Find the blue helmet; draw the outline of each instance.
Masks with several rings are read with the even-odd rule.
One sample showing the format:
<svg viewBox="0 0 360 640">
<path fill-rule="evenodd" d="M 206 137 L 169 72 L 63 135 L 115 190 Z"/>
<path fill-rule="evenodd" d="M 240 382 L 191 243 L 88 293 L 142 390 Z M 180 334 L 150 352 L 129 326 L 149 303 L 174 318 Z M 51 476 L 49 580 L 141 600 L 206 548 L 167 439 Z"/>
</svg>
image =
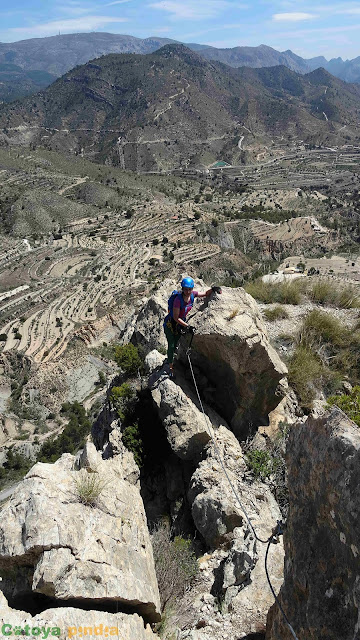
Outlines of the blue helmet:
<svg viewBox="0 0 360 640">
<path fill-rule="evenodd" d="M 193 279 L 189 277 L 185 277 L 181 282 L 181 287 L 184 288 L 194 288 L 194 281 Z"/>
</svg>

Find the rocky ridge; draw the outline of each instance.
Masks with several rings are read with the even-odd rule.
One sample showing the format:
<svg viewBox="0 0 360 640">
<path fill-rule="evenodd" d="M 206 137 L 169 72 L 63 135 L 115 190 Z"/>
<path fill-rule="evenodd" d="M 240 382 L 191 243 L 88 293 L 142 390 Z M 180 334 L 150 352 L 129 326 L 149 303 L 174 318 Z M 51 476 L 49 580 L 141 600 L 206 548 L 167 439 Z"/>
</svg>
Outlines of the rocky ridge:
<svg viewBox="0 0 360 640">
<path fill-rule="evenodd" d="M 289 423 L 297 419 L 292 394 L 286 383 L 286 368 L 270 344 L 255 301 L 245 291 L 224 288 L 224 292 L 196 305 L 190 322 L 197 327 L 191 353 L 195 375 L 204 404 L 204 418 L 187 364 L 185 336 L 176 365 L 176 382 L 168 378 L 163 355 L 150 347 L 162 336 L 163 301 L 155 295 L 128 321 L 123 334 L 148 350 L 145 363 L 149 377 L 147 389 L 142 389 L 152 403 L 154 413 L 148 412 L 150 433 L 154 428 L 154 414 L 160 422 L 169 446 L 161 461 L 170 523 L 176 528 L 185 524 L 196 542 L 199 572 L 189 590 L 167 617 L 166 639 L 175 633 L 177 640 L 230 640 L 244 638 L 264 638 L 267 614 L 267 639 L 290 638 L 276 607 L 268 613 L 273 601 L 264 570 L 266 546 L 258 542 L 245 516 L 243 504 L 260 539 L 268 539 L 281 512 L 267 484 L 253 479 L 244 454 L 244 442 L 250 436 L 273 435 L 280 416 L 289 415 Z M 80 629 L 101 625 L 117 629 L 124 640 L 156 638 L 149 624 L 160 620 L 160 601 L 147 520 L 154 505 L 145 504 L 150 493 L 161 489 L 161 482 L 150 486 L 122 441 L 122 421 L 114 410 L 105 407 L 84 450 L 77 458 L 66 453 L 53 465 L 37 463 L 1 510 L 0 539 L 1 604 L 0 617 L 5 624 Z M 290 499 L 290 513 L 285 539 L 285 580 L 280 598 L 300 640 L 356 638 L 358 614 L 357 580 L 358 568 L 357 502 L 359 437 L 355 425 L 336 407 L 323 416 L 291 427 L 287 450 Z M 268 567 L 272 584 L 278 592 L 283 580 L 283 541 L 271 546 Z M 84 504 L 82 484 L 89 479 L 99 480 L 102 486 L 95 504 Z M 240 505 L 225 476 L 219 455 L 240 499 Z M 324 593 L 328 607 L 319 615 Z M 232 406 L 225 400 L 231 391 Z"/>
</svg>

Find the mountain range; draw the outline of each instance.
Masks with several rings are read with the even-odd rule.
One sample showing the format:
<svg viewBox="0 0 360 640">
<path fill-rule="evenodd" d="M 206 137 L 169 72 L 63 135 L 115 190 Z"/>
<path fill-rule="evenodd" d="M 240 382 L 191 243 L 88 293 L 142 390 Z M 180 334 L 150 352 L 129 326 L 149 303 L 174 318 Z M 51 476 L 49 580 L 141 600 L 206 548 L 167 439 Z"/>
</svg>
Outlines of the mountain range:
<svg viewBox="0 0 360 640">
<path fill-rule="evenodd" d="M 30 39 L 12 43 L 0 43 L 0 73 L 7 72 L 6 79 L 0 77 L 0 101 L 8 102 L 16 98 L 33 93 L 37 90 L 78 65 L 84 64 L 90 60 L 111 53 L 131 53 L 146 54 L 151 53 L 167 44 L 178 44 L 176 41 L 164 38 L 153 37 L 142 39 L 132 36 L 98 32 L 61 35 L 43 38 Z M 266 45 L 254 47 L 238 47 L 222 49 L 195 43 L 186 43 L 187 47 L 210 61 L 218 61 L 235 68 L 243 66 L 258 68 L 283 65 L 298 73 L 305 74 L 321 66 L 334 75 L 348 82 L 360 82 L 360 58 L 344 61 L 340 58 L 328 61 L 322 57 L 304 59 L 289 50 L 280 52 Z M 42 84 L 34 86 L 33 79 L 27 73 L 37 71 Z M 14 75 L 9 74 L 9 65 L 14 65 Z M 25 77 L 21 78 L 21 70 Z"/>
<path fill-rule="evenodd" d="M 208 61 L 184 46 L 175 44 L 165 46 L 151 54 L 110 54 L 73 69 L 40 93 L 0 107 L 0 140 L 5 144 L 38 143 L 50 149 L 75 154 L 136 171 L 154 171 L 169 170 L 179 167 L 204 167 L 219 159 L 237 164 L 259 160 L 262 154 L 281 153 L 302 143 L 327 145 L 359 140 L 357 126 L 360 116 L 360 85 L 343 83 L 321 68 L 302 76 L 283 66 L 258 69 L 244 67 L 234 68 L 219 62 Z"/>
</svg>

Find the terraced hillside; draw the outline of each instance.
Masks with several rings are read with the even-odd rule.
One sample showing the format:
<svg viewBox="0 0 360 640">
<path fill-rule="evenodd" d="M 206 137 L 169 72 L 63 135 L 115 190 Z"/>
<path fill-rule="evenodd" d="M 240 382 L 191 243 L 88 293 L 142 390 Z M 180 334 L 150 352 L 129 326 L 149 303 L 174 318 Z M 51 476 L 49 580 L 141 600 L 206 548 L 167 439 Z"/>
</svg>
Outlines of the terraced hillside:
<svg viewBox="0 0 360 640">
<path fill-rule="evenodd" d="M 200 223 L 195 221 L 192 203 L 175 206 L 174 195 L 194 192 L 194 185 L 171 178 L 165 180 L 144 178 L 145 194 L 141 189 L 138 198 L 134 197 L 133 184 L 139 183 L 142 178 L 126 177 L 119 171 L 107 180 L 113 186 L 105 185 L 87 175 L 70 178 L 56 170 L 57 154 L 47 161 L 53 170 L 37 170 L 41 157 L 36 154 L 17 159 L 13 153 L 6 168 L 1 169 L 3 205 L 10 207 L 10 215 L 5 212 L 3 222 L 4 231 L 11 231 L 12 240 L 8 239 L 0 254 L 1 279 L 0 316 L 1 349 L 3 353 L 17 351 L 38 364 L 58 360 L 65 350 L 70 339 L 77 335 L 91 339 L 91 324 L 100 317 L 116 314 L 128 298 L 136 298 L 150 290 L 153 285 L 153 268 L 156 263 L 157 271 L 169 272 L 175 267 L 210 257 L 221 250 L 215 245 L 199 244 L 196 231 Z M 94 172 L 98 169 L 79 159 L 78 168 Z M 14 167 L 16 160 L 27 162 L 32 171 Z M 121 208 L 130 197 L 133 203 L 131 208 Z M 7 200 L 11 184 L 13 202 Z M 115 186 L 122 177 L 122 187 Z M 28 190 L 29 181 L 33 187 Z"/>
<path fill-rule="evenodd" d="M 280 261 L 292 255 L 303 255 L 304 260 L 319 259 L 330 250 L 356 251 L 360 201 L 356 187 L 358 183 L 358 155 L 340 160 L 347 165 L 337 167 L 331 158 L 338 155 L 331 151 L 326 157 L 319 152 L 305 158 L 303 153 L 258 167 L 254 166 L 180 175 L 137 174 L 90 162 L 81 156 L 65 156 L 47 149 L 0 148 L 0 401 L 24 419 L 57 411 L 64 401 L 79 399 L 91 403 L 101 390 L 97 387 L 100 373 L 110 366 L 109 354 L 102 345 L 118 339 L 135 307 L 169 276 L 174 282 L 185 272 L 210 283 L 238 286 L 254 274 L 268 272 L 275 260 Z M 310 171 L 317 175 L 315 186 L 294 187 L 294 182 L 306 180 Z M 294 173 L 301 178 L 292 177 L 286 186 L 286 177 Z"/>
</svg>

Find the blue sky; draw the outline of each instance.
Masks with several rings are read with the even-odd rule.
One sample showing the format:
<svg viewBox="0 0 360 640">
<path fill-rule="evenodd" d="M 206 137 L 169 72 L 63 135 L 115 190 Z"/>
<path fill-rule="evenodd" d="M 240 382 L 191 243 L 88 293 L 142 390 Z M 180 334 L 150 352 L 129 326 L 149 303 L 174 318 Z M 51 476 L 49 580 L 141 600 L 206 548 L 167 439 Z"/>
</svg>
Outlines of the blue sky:
<svg viewBox="0 0 360 640">
<path fill-rule="evenodd" d="M 360 55 L 360 3 L 317 0 L 216 0 L 65 0 L 61 2 L 54 0 L 14 0 L 10 3 L 0 0 L 0 42 L 11 42 L 31 38 L 78 32 L 101 31 L 134 35 L 142 38 L 156 35 L 186 42 L 197 42 L 222 47 L 269 45 L 278 50 L 290 49 L 303 57 L 323 55 L 328 58 L 334 57 L 353 58 Z"/>
</svg>

